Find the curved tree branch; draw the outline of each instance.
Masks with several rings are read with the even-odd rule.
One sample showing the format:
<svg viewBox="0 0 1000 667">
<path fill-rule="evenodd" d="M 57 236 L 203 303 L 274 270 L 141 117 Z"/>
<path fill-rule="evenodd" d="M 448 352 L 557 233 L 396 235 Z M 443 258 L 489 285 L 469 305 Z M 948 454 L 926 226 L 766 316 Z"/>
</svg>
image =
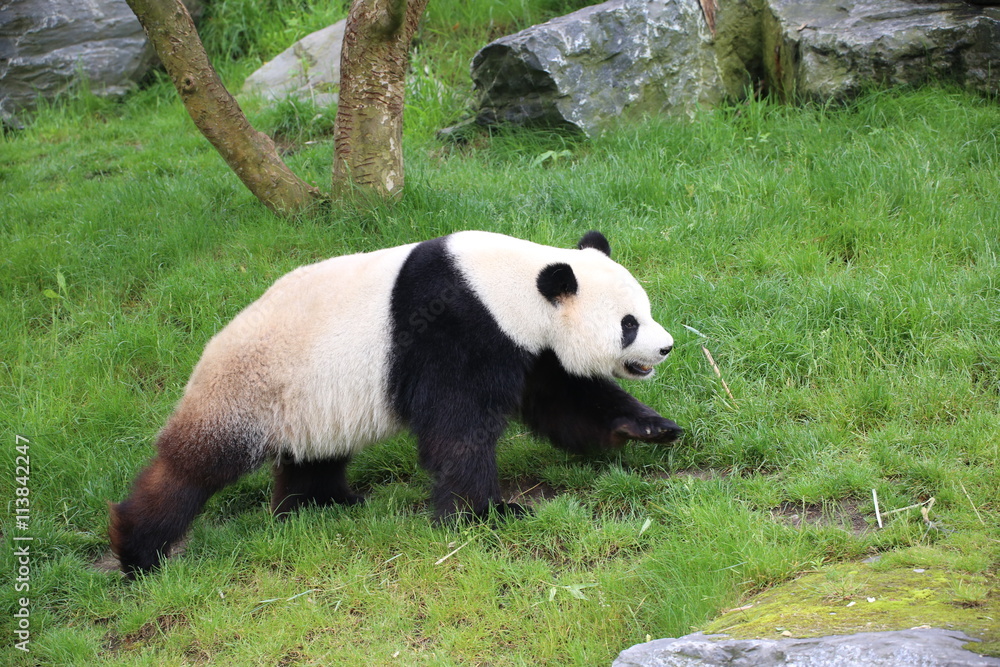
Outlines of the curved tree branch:
<svg viewBox="0 0 1000 667">
<path fill-rule="evenodd" d="M 323 197 L 319 190 L 298 178 L 281 159 L 271 138 L 252 127 L 234 98 L 225 88 L 210 62 L 189 13 L 180 0 L 127 0 L 128 5 L 137 16 L 156 52 L 173 81 L 194 123 L 246 186 L 258 199 L 275 212 L 284 215 L 303 210 Z"/>
</svg>

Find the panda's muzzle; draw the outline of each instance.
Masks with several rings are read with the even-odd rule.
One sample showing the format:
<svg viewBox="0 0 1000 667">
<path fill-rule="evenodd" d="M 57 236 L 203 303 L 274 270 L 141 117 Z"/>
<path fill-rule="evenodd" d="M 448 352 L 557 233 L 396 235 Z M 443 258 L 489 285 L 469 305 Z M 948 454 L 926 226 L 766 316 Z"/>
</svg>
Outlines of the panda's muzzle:
<svg viewBox="0 0 1000 667">
<path fill-rule="evenodd" d="M 631 361 L 624 364 L 624 367 L 628 375 L 635 377 L 645 377 L 649 375 L 653 372 L 653 367 L 638 363 L 638 362 Z"/>
<path fill-rule="evenodd" d="M 647 365 L 637 361 L 628 361 L 623 364 L 625 370 L 627 374 L 633 377 L 641 378 L 649 376 L 654 370 L 653 366 L 663 360 L 670 352 L 673 346 L 671 345 L 658 350 L 662 357 L 651 365 Z"/>
</svg>

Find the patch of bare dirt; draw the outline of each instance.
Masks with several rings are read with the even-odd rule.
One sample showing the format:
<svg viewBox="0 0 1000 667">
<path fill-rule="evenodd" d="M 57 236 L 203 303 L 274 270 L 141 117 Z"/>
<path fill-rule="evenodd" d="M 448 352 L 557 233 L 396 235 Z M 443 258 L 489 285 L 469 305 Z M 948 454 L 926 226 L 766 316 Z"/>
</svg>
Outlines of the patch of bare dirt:
<svg viewBox="0 0 1000 667">
<path fill-rule="evenodd" d="M 164 614 L 144 624 L 136 631 L 122 635 L 112 632 L 105 636 L 107 650 L 112 653 L 131 650 L 147 644 L 159 637 L 168 633 L 175 628 L 187 625 L 189 621 L 186 617 L 180 614 Z"/>
<path fill-rule="evenodd" d="M 658 477 L 662 479 L 681 478 L 692 478 L 707 481 L 724 478 L 728 476 L 727 472 L 723 470 L 708 468 L 691 468 L 670 473 L 666 472 L 659 474 Z"/>
<path fill-rule="evenodd" d="M 860 502 L 852 499 L 838 500 L 821 503 L 783 503 L 778 507 L 770 510 L 772 518 L 781 523 L 797 528 L 803 525 L 814 525 L 840 528 L 859 536 L 867 533 L 870 529 L 866 514 L 859 511 Z"/>
<path fill-rule="evenodd" d="M 91 563 L 91 567 L 96 570 L 102 572 L 114 572 L 119 570 L 120 566 L 119 560 L 115 554 L 108 548 L 98 559 Z"/>
<path fill-rule="evenodd" d="M 552 499 L 558 495 L 557 491 L 544 482 L 531 478 L 523 478 L 515 480 L 501 480 L 500 484 L 502 496 L 506 502 L 513 503 L 528 507 L 534 506 L 543 501 Z"/>
</svg>

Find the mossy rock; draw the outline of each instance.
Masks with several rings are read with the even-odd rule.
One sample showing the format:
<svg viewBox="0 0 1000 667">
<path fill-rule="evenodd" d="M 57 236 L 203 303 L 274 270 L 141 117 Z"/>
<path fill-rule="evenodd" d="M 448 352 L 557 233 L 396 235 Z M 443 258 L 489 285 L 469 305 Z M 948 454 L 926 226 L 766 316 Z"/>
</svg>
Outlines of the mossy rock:
<svg viewBox="0 0 1000 667">
<path fill-rule="evenodd" d="M 965 648 L 980 654 L 1000 656 L 1000 593 L 995 587 L 995 578 L 985 573 L 958 573 L 947 569 L 900 567 L 885 568 L 879 564 L 853 563 L 826 567 L 760 594 L 741 607 L 727 612 L 703 629 L 706 634 L 723 634 L 740 639 L 751 638 L 812 637 L 929 627 L 959 630 L 980 641 L 968 644 Z"/>
</svg>

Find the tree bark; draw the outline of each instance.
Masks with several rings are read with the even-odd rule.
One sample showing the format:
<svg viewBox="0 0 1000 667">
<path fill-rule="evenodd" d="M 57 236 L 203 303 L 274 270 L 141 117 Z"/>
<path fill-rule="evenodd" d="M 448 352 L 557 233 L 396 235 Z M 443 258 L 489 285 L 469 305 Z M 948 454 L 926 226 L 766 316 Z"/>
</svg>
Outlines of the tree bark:
<svg viewBox="0 0 1000 667">
<path fill-rule="evenodd" d="M 352 0 L 346 25 L 341 60 L 341 79 L 338 108 L 335 124 L 335 149 L 332 180 L 334 193 L 344 195 L 358 189 L 389 197 L 401 192 L 404 182 L 402 143 L 403 108 L 405 90 L 405 76 L 409 61 L 409 47 L 428 0 Z"/>
<path fill-rule="evenodd" d="M 252 127 L 236 101 L 226 89 L 209 61 L 190 15 L 180 0 L 127 0 L 128 5 L 137 16 L 156 52 L 173 81 L 194 123 L 251 192 L 270 209 L 281 215 L 289 215 L 303 210 L 324 197 L 319 190 L 298 178 L 282 161 L 271 138 Z"/>
</svg>

